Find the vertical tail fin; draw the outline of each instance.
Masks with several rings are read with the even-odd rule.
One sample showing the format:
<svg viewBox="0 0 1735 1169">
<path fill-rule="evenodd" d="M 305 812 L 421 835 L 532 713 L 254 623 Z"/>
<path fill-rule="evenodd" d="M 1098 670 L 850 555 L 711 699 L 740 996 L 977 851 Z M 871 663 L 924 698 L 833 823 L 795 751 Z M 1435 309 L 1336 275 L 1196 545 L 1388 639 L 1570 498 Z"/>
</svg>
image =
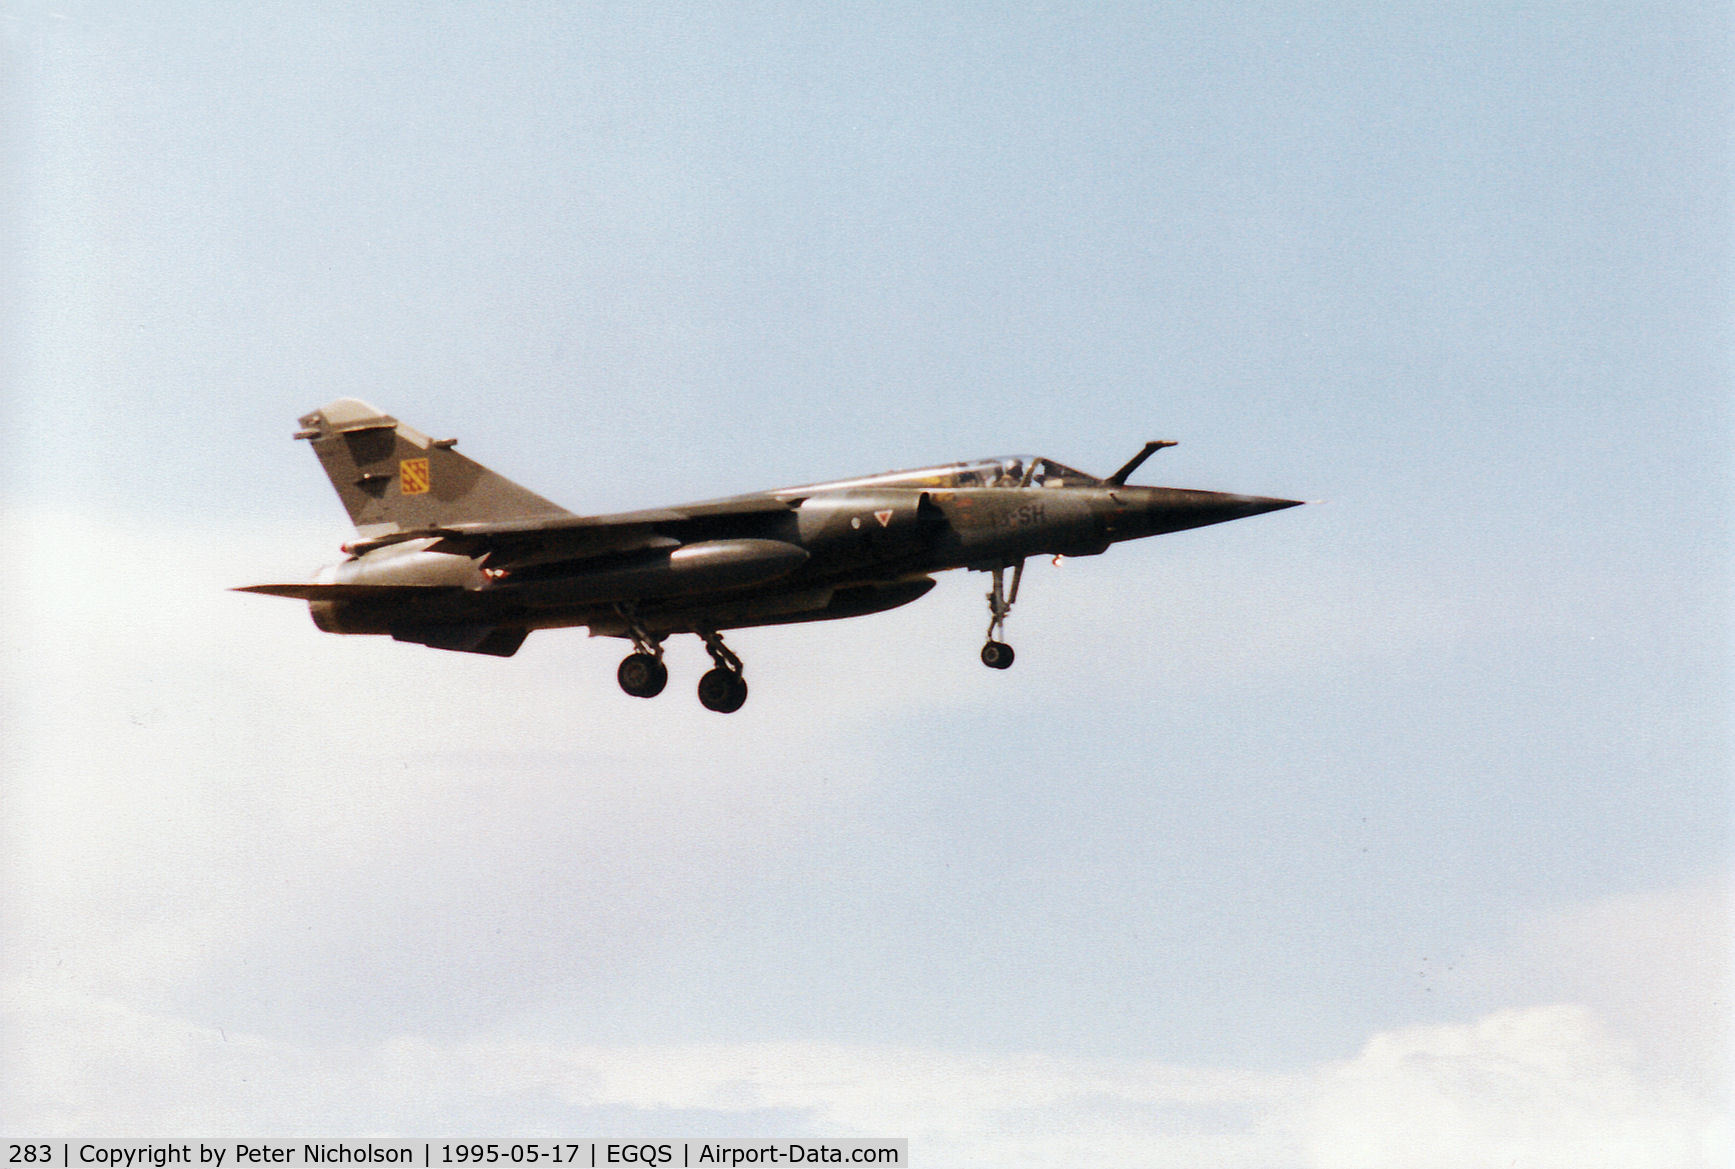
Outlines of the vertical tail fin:
<svg viewBox="0 0 1735 1169">
<path fill-rule="evenodd" d="M 301 418 L 297 439 L 308 439 L 360 535 L 371 536 L 438 525 L 552 517 L 572 514 L 452 450 L 455 440 L 434 440 L 364 402 L 344 397 Z"/>
</svg>

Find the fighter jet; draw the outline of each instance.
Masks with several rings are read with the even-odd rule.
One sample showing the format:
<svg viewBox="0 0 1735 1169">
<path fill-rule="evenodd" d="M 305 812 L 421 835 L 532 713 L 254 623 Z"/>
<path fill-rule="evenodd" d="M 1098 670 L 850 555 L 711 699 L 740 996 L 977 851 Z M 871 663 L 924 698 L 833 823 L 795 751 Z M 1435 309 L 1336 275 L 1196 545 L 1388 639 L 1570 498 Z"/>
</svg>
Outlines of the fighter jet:
<svg viewBox="0 0 1735 1169">
<path fill-rule="evenodd" d="M 1302 501 L 1129 484 L 1128 478 L 1168 441 L 1150 442 L 1114 474 L 1099 479 L 1045 457 L 1005 456 L 772 490 L 668 508 L 602 515 L 575 515 L 456 452 L 456 439 L 433 439 L 364 402 L 344 397 L 302 417 L 295 439 L 309 441 L 358 531 L 343 560 L 320 571 L 312 583 L 256 585 L 237 590 L 305 600 L 317 627 L 328 633 L 380 635 L 448 650 L 511 657 L 532 630 L 577 626 L 633 644 L 616 675 L 630 696 L 654 698 L 668 683 L 662 643 L 673 634 L 697 634 L 715 664 L 698 682 L 699 701 L 713 712 L 736 712 L 748 697 L 742 660 L 722 642 L 727 629 L 862 616 L 909 604 L 933 589 L 935 572 L 961 568 L 991 573 L 984 665 L 1004 671 L 1015 659 L 1004 633 L 1028 558 L 1093 556 L 1122 541 L 1208 525 L 1295 506 Z"/>
</svg>

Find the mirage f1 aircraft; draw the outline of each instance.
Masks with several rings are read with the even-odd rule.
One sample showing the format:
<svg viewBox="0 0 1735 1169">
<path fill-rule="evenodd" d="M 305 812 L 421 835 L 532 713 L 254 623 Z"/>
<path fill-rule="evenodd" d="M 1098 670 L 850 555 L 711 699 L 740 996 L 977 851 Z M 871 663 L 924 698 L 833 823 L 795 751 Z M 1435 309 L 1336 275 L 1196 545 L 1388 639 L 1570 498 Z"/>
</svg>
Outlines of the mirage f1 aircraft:
<svg viewBox="0 0 1735 1169">
<path fill-rule="evenodd" d="M 306 600 L 317 628 L 330 633 L 383 635 L 444 650 L 511 656 L 533 629 L 586 626 L 592 634 L 629 639 L 634 647 L 616 675 L 626 694 L 649 699 L 663 691 L 668 678 L 661 644 L 672 634 L 699 635 L 715 665 L 698 682 L 699 699 L 710 711 L 734 712 L 748 696 L 741 661 L 721 640 L 726 629 L 861 616 L 909 604 L 934 588 L 934 572 L 960 568 L 992 573 L 984 665 L 1005 670 L 1014 660 L 1003 633 L 1028 557 L 1097 555 L 1116 542 L 1223 522 L 1294 506 L 1301 501 L 1127 484 L 1128 477 L 1154 452 L 1173 443 L 1152 441 L 1115 473 L 1102 480 L 1042 457 L 1009 456 L 774 490 L 669 508 L 592 516 L 575 515 L 455 452 L 456 439 L 432 439 L 363 402 L 346 397 L 303 417 L 295 438 L 309 441 L 359 532 L 344 561 L 321 570 L 313 583 L 257 585 L 238 590 Z"/>
</svg>

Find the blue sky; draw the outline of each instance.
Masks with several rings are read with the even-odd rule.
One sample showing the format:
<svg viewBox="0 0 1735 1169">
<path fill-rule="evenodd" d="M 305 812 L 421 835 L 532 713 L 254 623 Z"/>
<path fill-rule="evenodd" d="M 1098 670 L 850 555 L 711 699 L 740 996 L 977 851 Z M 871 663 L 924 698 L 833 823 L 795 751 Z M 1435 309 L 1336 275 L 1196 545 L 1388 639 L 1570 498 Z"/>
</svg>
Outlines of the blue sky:
<svg viewBox="0 0 1735 1169">
<path fill-rule="evenodd" d="M 5 1020 L 6 1132 L 775 1132 L 908 1135 L 922 1164 L 1070 1163 L 1092 1152 L 1138 1164 L 1469 1164 L 1517 1139 L 1537 1164 L 1712 1165 L 1727 1147 L 1730 764 L 1730 12 L 1726 6 L 667 6 L 17 5 L 2 10 L 4 502 Z M 912 608 L 857 622 L 738 633 L 754 699 L 727 721 L 691 701 L 702 652 L 676 645 L 669 694 L 633 703 L 612 682 L 619 646 L 545 631 L 503 663 L 315 632 L 298 605 L 224 590 L 311 572 L 348 532 L 293 419 L 339 395 L 364 397 L 575 511 L 619 510 L 976 455 L 1033 451 L 1106 474 L 1150 438 L 1178 439 L 1139 479 L 1325 502 L 1030 571 L 1010 632 L 1020 660 L 1005 676 L 979 667 L 985 578 L 958 574 Z"/>
</svg>

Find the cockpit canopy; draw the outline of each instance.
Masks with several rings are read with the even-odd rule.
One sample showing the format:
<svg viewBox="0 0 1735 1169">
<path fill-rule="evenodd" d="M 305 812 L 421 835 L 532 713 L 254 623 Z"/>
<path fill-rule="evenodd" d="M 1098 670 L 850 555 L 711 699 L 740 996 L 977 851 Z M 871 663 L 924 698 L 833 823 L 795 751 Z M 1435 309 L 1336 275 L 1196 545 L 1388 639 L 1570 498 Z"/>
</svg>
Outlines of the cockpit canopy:
<svg viewBox="0 0 1735 1169">
<path fill-rule="evenodd" d="M 1103 480 L 1047 458 L 1043 457 L 1033 460 L 1028 485 L 1049 487 L 1101 485 Z"/>
<path fill-rule="evenodd" d="M 808 488 L 793 488 L 786 491 L 867 487 L 931 488 L 1022 487 L 1098 486 L 1102 480 L 1045 457 L 1013 455 L 921 468 L 888 472 L 845 481 L 813 485 Z"/>
<path fill-rule="evenodd" d="M 960 465 L 960 473 L 967 478 L 955 484 L 961 486 L 1030 487 L 1049 487 L 1091 485 L 1099 484 L 1101 480 L 1045 457 L 1029 456 L 1007 456 Z M 968 482 L 969 475 L 980 476 L 980 482 Z"/>
</svg>

